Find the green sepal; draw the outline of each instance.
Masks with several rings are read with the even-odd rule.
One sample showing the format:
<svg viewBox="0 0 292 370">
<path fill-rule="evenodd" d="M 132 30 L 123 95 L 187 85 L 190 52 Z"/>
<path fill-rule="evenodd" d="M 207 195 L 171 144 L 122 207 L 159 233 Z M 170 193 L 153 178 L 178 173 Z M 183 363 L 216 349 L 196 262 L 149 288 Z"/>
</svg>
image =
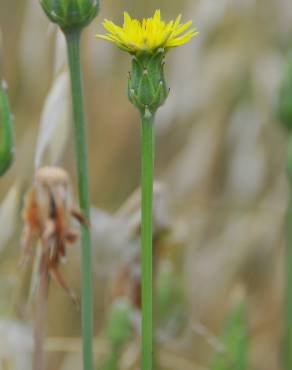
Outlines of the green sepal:
<svg viewBox="0 0 292 370">
<path fill-rule="evenodd" d="M 134 105 L 139 109 L 141 114 L 145 115 L 149 114 L 154 115 L 159 107 L 163 105 L 168 95 L 169 91 L 167 87 L 164 75 L 164 63 L 165 51 L 161 49 L 152 54 L 148 53 L 142 53 L 134 56 L 132 62 L 132 70 L 129 77 L 128 84 L 128 97 L 130 101 Z"/>
<path fill-rule="evenodd" d="M 39 0 L 45 12 L 48 17 L 53 23 L 57 23 L 64 32 L 81 29 L 87 26 L 96 16 L 99 10 L 99 0 Z"/>
<path fill-rule="evenodd" d="M 3 81 L 0 85 L 0 176 L 2 176 L 10 167 L 13 161 L 14 157 L 15 148 L 14 147 L 14 137 L 12 121 L 12 116 L 10 110 L 8 98 L 6 92 L 5 84 Z"/>
</svg>

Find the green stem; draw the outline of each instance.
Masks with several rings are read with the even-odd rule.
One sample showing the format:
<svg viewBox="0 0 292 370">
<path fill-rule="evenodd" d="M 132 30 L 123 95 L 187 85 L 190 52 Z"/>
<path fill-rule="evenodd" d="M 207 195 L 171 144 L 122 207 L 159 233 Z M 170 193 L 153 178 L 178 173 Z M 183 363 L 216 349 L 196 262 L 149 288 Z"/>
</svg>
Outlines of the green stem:
<svg viewBox="0 0 292 370">
<path fill-rule="evenodd" d="M 141 170 L 141 187 L 142 197 L 141 242 L 142 283 L 142 345 L 141 354 L 142 370 L 152 370 L 152 343 L 153 339 L 152 318 L 152 209 L 153 187 L 154 146 L 153 128 L 154 120 L 154 115 L 149 118 L 142 117 L 142 131 Z"/>
<path fill-rule="evenodd" d="M 292 369 L 292 189 L 290 189 L 290 196 L 286 219 L 287 235 L 286 246 L 285 265 L 285 305 L 284 303 L 285 311 L 285 324 L 284 347 L 284 370 L 288 370 Z"/>
<path fill-rule="evenodd" d="M 81 70 L 80 61 L 80 31 L 67 32 L 66 37 L 71 80 L 74 123 L 75 145 L 76 149 L 79 197 L 80 206 L 81 210 L 89 222 L 90 219 L 90 204 L 89 197 L 88 174 L 87 151 L 85 121 L 83 95 Z M 83 354 L 83 370 L 93 370 L 93 356 L 92 347 L 93 325 L 92 281 L 91 242 L 90 232 L 87 226 L 82 225 L 82 257 L 81 268 L 82 306 L 82 322 Z"/>
</svg>

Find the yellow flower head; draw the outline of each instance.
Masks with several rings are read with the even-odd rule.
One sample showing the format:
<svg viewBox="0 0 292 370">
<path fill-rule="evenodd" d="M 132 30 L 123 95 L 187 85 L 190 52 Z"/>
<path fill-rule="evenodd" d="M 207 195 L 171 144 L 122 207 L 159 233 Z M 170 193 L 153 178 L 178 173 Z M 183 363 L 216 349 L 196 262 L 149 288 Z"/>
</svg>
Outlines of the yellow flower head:
<svg viewBox="0 0 292 370">
<path fill-rule="evenodd" d="M 182 24 L 180 23 L 181 19 L 181 15 L 178 16 L 175 21 L 171 21 L 167 23 L 161 20 L 160 10 L 156 10 L 153 18 L 144 19 L 140 21 L 136 19 L 131 19 L 130 15 L 126 12 L 124 14 L 124 22 L 123 27 L 118 26 L 109 20 L 105 20 L 103 23 L 104 28 L 109 32 L 105 35 L 97 35 L 97 38 L 103 39 L 114 43 L 121 49 L 132 54 L 142 53 L 140 52 L 152 53 L 162 48 L 166 51 L 171 48 L 179 46 L 188 42 L 198 33 L 195 28 L 189 29 L 192 24 L 192 21 Z"/>
</svg>

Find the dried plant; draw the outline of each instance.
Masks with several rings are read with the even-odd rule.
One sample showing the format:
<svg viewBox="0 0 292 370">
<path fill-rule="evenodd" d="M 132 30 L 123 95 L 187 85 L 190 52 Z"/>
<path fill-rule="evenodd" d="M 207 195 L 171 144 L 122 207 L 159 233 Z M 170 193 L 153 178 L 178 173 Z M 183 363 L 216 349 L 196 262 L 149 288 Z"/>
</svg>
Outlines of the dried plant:
<svg viewBox="0 0 292 370">
<path fill-rule="evenodd" d="M 30 256 L 36 254 L 34 249 L 39 241 L 41 244 L 41 248 L 38 277 L 39 281 L 38 284 L 37 303 L 36 307 L 37 313 L 36 317 L 35 342 L 34 369 L 39 370 L 44 368 L 43 352 L 43 340 L 47 320 L 46 316 L 47 308 L 48 290 L 49 278 L 53 277 L 67 293 L 75 304 L 79 305 L 79 300 L 75 294 L 66 283 L 59 269 L 61 263 L 66 257 L 66 249 L 68 245 L 74 244 L 79 237 L 79 230 L 71 227 L 73 217 L 81 224 L 87 224 L 86 220 L 79 210 L 74 207 L 74 204 L 69 176 L 63 169 L 55 167 L 43 167 L 37 172 L 34 183 L 32 187 L 27 194 L 25 206 L 23 212 L 24 228 L 22 238 L 23 258 L 24 264 Z"/>
</svg>

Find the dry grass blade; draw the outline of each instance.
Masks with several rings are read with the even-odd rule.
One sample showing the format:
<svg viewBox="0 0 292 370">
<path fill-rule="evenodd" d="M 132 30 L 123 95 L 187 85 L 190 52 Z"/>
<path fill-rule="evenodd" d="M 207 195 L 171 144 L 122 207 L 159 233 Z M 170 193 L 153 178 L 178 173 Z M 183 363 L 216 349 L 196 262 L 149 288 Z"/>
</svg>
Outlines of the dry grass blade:
<svg viewBox="0 0 292 370">
<path fill-rule="evenodd" d="M 50 164 L 56 164 L 62 153 L 67 140 L 69 127 L 68 121 L 69 111 L 69 105 L 68 101 L 69 91 L 69 80 L 67 72 L 62 72 L 56 79 L 49 93 L 45 102 L 41 118 L 40 130 L 39 132 L 35 157 L 35 168 L 39 168 L 43 163 L 46 150 L 49 150 L 49 160 Z"/>
<path fill-rule="evenodd" d="M 8 192 L 0 206 L 0 224 L 6 226 L 2 228 L 0 235 L 0 252 L 4 248 L 8 241 L 11 239 L 15 232 L 17 226 L 19 214 L 20 192 L 19 186 L 16 183 Z"/>
</svg>

